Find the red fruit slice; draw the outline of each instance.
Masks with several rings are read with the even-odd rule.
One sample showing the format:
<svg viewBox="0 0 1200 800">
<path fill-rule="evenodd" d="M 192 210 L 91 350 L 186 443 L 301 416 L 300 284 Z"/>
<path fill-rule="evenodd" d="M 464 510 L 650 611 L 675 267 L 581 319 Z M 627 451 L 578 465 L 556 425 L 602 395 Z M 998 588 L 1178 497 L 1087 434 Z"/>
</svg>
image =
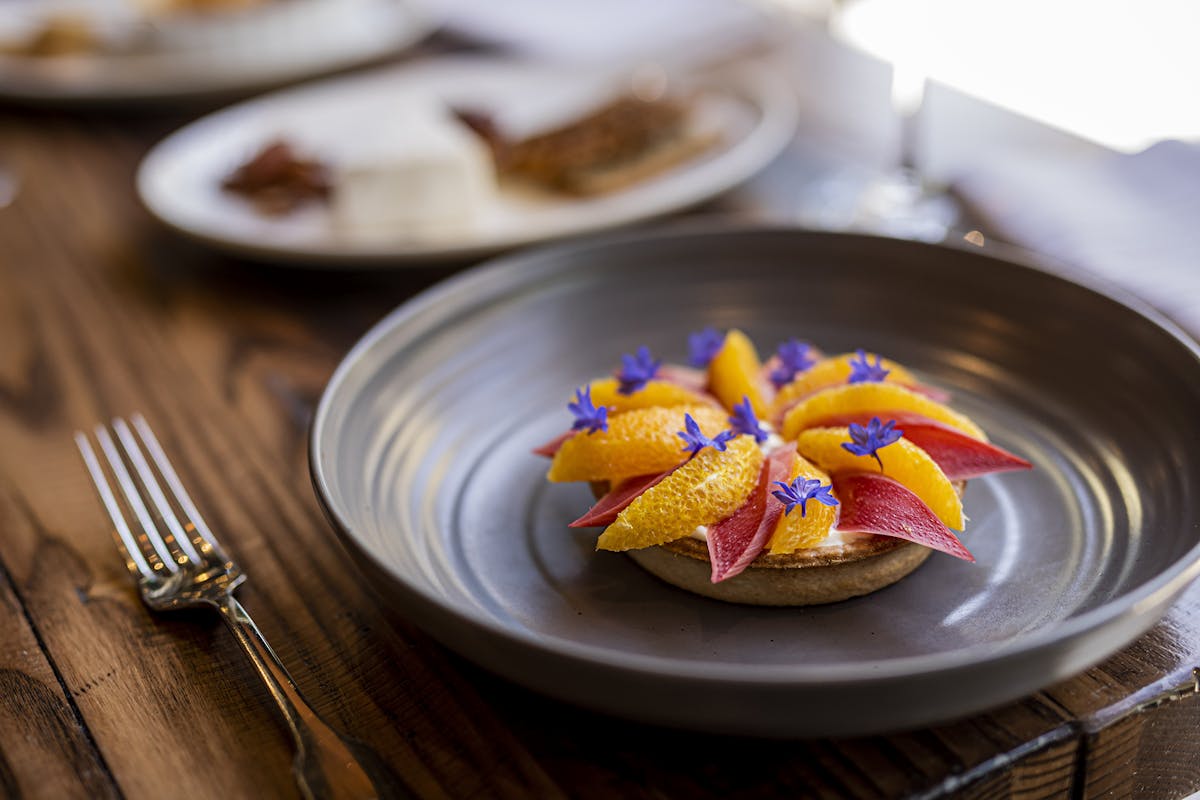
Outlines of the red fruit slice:
<svg viewBox="0 0 1200 800">
<path fill-rule="evenodd" d="M 792 470 L 796 454 L 790 446 L 777 449 L 765 460 L 757 486 L 745 504 L 729 518 L 709 527 L 707 540 L 712 570 L 711 581 L 716 583 L 739 574 L 757 557 L 771 537 L 783 508 L 779 502 L 767 503 L 775 481 L 786 481 Z"/>
<path fill-rule="evenodd" d="M 704 371 L 680 365 L 670 364 L 663 364 L 657 372 L 655 378 L 698 393 L 707 394 L 707 373 Z"/>
<path fill-rule="evenodd" d="M 772 354 L 763 364 L 760 373 L 760 379 L 763 384 L 774 387 L 774 383 L 771 380 L 771 374 L 782 366 L 782 362 L 777 354 Z"/>
<path fill-rule="evenodd" d="M 577 432 L 573 430 L 569 430 L 558 436 L 554 439 L 532 450 L 532 454 L 553 458 L 562 445 Z"/>
<path fill-rule="evenodd" d="M 932 386 L 922 384 L 910 383 L 901 383 L 900 385 L 935 402 L 946 404 L 951 398 L 951 394 L 945 390 Z"/>
<path fill-rule="evenodd" d="M 873 414 L 840 415 L 821 420 L 820 426 L 839 427 L 854 423 L 866 425 L 873 415 L 883 420 L 895 419 L 897 428 L 903 430 L 905 438 L 925 450 L 951 481 L 965 480 L 992 473 L 1033 468 L 1031 463 L 992 444 L 975 439 L 952 427 L 910 412 L 892 412 L 884 411 Z"/>
<path fill-rule="evenodd" d="M 976 561 L 949 528 L 911 491 L 893 479 L 873 473 L 853 473 L 832 477 L 833 490 L 841 505 L 837 530 L 845 532 L 863 532 L 905 539 L 971 562 Z"/>
<path fill-rule="evenodd" d="M 933 421 L 929 424 L 904 424 L 904 436 L 927 452 L 952 481 L 965 480 L 992 473 L 1026 469 L 1031 469 L 1033 465 L 1028 461 L 991 444 L 974 439 L 961 432 Z"/>
<path fill-rule="evenodd" d="M 644 492 L 662 480 L 674 470 L 651 475 L 633 477 L 624 481 L 600 498 L 592 508 L 578 519 L 570 523 L 568 527 L 574 528 L 607 526 L 616 520 L 618 514 Z"/>
</svg>

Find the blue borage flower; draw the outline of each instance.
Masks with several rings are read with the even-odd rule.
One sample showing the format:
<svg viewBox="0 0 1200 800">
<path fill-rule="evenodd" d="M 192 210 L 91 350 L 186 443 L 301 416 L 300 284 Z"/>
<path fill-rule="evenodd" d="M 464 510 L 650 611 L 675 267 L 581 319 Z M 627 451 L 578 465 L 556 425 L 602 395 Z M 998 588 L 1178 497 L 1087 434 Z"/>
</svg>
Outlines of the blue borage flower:
<svg viewBox="0 0 1200 800">
<path fill-rule="evenodd" d="M 640 346 L 634 355 L 627 354 L 621 355 L 622 368 L 616 375 L 619 382 L 618 393 L 625 395 L 629 395 L 643 388 L 649 380 L 653 379 L 661 365 L 661 360 L 655 360 L 646 346 Z"/>
<path fill-rule="evenodd" d="M 877 417 L 873 417 L 866 427 L 855 423 L 850 424 L 848 430 L 852 441 L 841 444 L 844 449 L 858 456 L 869 456 L 875 458 L 882 472 L 882 462 L 878 454 L 878 450 L 894 443 L 903 436 L 903 430 L 894 429 L 896 421 L 891 419 L 885 424 Z"/>
<path fill-rule="evenodd" d="M 575 401 L 568 403 L 568 410 L 576 417 L 571 427 L 573 431 L 586 430 L 588 434 L 608 430 L 607 407 L 596 408 L 593 404 L 590 394 L 590 385 L 575 390 Z"/>
<path fill-rule="evenodd" d="M 701 331 L 689 334 L 688 341 L 690 354 L 689 359 L 689 364 L 694 367 L 701 368 L 707 367 L 719 351 L 724 343 L 725 336 L 714 328 L 707 327 Z"/>
<path fill-rule="evenodd" d="M 808 370 L 817 362 L 810 354 L 810 345 L 793 338 L 779 345 L 776 354 L 780 362 L 780 366 L 773 370 L 769 377 L 776 389 L 781 388 L 792 381 L 798 373 Z"/>
<path fill-rule="evenodd" d="M 882 367 L 882 358 L 878 354 L 874 355 L 875 360 L 874 364 L 870 363 L 870 358 L 861 347 L 857 352 L 857 360 L 852 358 L 849 362 L 851 372 L 847 382 L 851 384 L 863 382 L 882 382 L 892 370 Z"/>
<path fill-rule="evenodd" d="M 838 500 L 831 495 L 832 485 L 823 485 L 819 479 L 805 479 L 801 477 L 797 477 L 789 484 L 779 481 L 773 482 L 782 489 L 771 493 L 785 505 L 785 514 L 789 514 L 798 504 L 801 510 L 802 517 L 806 515 L 806 504 L 808 500 L 815 500 L 827 506 L 833 506 L 838 505 Z"/>
<path fill-rule="evenodd" d="M 727 430 L 710 439 L 703 434 L 695 420 L 687 413 L 684 417 L 686 430 L 676 433 L 685 443 L 683 450 L 690 451 L 690 457 L 697 455 L 703 448 L 712 446 L 717 451 L 725 452 L 727 448 L 727 442 L 737 435 L 731 431 Z"/>
<path fill-rule="evenodd" d="M 757 443 L 761 444 L 769 438 L 768 432 L 762 428 L 747 397 L 743 396 L 741 404 L 735 404 L 732 415 L 728 418 L 733 435 L 748 435 L 753 437 Z"/>
</svg>

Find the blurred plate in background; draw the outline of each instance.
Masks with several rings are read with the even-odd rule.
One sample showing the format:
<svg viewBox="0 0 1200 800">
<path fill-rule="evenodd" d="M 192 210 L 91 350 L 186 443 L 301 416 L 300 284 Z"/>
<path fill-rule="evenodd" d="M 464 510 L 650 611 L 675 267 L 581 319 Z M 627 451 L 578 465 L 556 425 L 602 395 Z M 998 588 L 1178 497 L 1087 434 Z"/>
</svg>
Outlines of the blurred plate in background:
<svg viewBox="0 0 1200 800">
<path fill-rule="evenodd" d="M 115 20 L 110 17 L 96 24 L 107 39 L 118 40 L 122 45 L 80 53 L 34 56 L 0 51 L 0 97 L 47 104 L 112 104 L 208 98 L 247 93 L 375 61 L 393 54 L 427 36 L 438 22 L 433 10 L 420 0 L 276 0 L 249 9 L 176 15 L 153 20 Z M 39 24 L 36 20 L 18 20 L 13 9 L 13 14 L 0 29 L 0 34 Z"/>
<path fill-rule="evenodd" d="M 415 94 L 434 97 L 450 106 L 475 109 L 527 110 L 553 116 L 554 106 L 568 105 L 581 112 L 603 98 L 602 88 L 618 82 L 628 86 L 633 69 L 532 64 L 490 57 L 447 57 L 416 64 L 387 68 L 282 91 L 236 105 L 184 127 L 156 146 L 144 160 L 138 174 L 138 190 L 147 208 L 169 227 L 212 246 L 256 258 L 295 264 L 387 268 L 442 259 L 464 259 L 537 242 L 625 225 L 696 205 L 736 186 L 766 167 L 793 139 L 797 118 L 797 103 L 789 88 L 771 73 L 749 67 L 680 77 L 701 99 L 696 104 L 721 140 L 713 147 L 669 169 L 602 196 L 576 197 L 502 188 L 469 231 L 447 237 L 398 237 L 382 241 L 356 239 L 337 230 L 324 206 L 280 218 L 264 217 L 245 201 L 222 190 L 220 181 L 272 138 L 283 136 L 315 154 L 352 150 L 362 131 L 404 111 L 404 101 Z"/>
</svg>

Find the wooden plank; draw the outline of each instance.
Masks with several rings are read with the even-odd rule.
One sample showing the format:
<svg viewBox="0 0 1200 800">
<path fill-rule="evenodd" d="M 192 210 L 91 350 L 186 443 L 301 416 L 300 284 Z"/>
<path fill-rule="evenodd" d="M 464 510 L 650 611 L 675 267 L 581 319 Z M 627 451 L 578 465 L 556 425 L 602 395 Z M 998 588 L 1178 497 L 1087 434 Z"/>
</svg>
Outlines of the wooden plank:
<svg viewBox="0 0 1200 800">
<path fill-rule="evenodd" d="M 0 569 L 0 641 L 5 644 L 0 650 L 0 797 L 104 798 L 117 796 L 115 783 L 82 723 L 72 697 L 68 695 L 43 650 L 4 571 Z"/>
<path fill-rule="evenodd" d="M 1084 720 L 1083 765 L 1084 769 L 1082 796 L 1086 798 L 1185 798 L 1200 790 L 1200 672 L 1194 669 L 1171 676 Z"/>
</svg>

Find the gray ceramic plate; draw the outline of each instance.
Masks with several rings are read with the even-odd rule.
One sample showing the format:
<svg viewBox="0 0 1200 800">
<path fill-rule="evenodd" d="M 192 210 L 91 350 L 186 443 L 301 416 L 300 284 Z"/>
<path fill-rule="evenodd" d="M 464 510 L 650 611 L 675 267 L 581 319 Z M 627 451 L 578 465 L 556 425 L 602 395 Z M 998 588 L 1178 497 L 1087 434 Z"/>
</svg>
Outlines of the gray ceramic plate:
<svg viewBox="0 0 1200 800">
<path fill-rule="evenodd" d="M 445 644 L 514 681 L 578 704 L 647 721 L 722 731 L 777 735 L 856 734 L 922 725 L 999 705 L 1077 672 L 1127 644 L 1158 620 L 1170 602 L 1200 571 L 1200 347 L 1141 304 L 987 254 L 877 238 L 780 230 L 743 230 L 622 237 L 510 257 L 460 275 L 397 309 L 356 346 L 333 376 L 315 417 L 310 454 L 316 491 L 348 546 L 383 594 Z M 564 428 L 569 391 L 643 342 L 670 359 L 683 360 L 687 332 L 707 325 L 744 328 L 765 347 L 794 334 L 835 352 L 860 346 L 887 353 L 955 394 L 955 405 L 975 418 L 999 444 L 1032 460 L 1037 469 L 975 480 L 966 489 L 967 543 L 979 560 L 974 566 L 937 554 L 907 580 L 870 596 L 825 607 L 775 610 L 720 604 L 659 583 L 623 555 L 593 552 L 595 533 L 565 527 L 592 501 L 586 486 L 545 484 L 546 462 L 528 451 Z"/>
</svg>

